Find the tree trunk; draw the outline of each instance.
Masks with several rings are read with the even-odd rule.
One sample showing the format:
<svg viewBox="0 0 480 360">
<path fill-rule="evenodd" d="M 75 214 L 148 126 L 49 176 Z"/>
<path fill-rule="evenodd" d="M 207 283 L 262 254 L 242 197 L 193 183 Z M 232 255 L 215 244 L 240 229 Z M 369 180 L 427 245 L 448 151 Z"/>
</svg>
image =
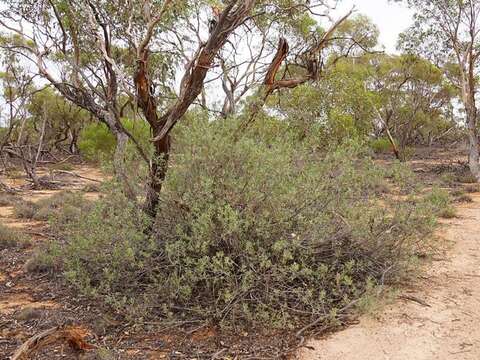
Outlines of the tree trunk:
<svg viewBox="0 0 480 360">
<path fill-rule="evenodd" d="M 150 169 L 149 178 L 146 185 L 146 195 L 143 209 L 150 217 L 155 217 L 163 182 L 167 174 L 170 149 L 170 134 L 157 139 L 160 130 L 162 129 L 166 122 L 168 114 L 160 119 L 157 113 L 157 103 L 155 98 L 151 91 L 151 82 L 148 75 L 149 57 L 149 51 L 146 48 L 139 56 L 140 60 L 134 77 L 137 93 L 137 102 L 152 130 L 154 150 L 153 159 L 150 160 Z"/>
<path fill-rule="evenodd" d="M 120 131 L 114 131 L 116 139 L 116 145 L 113 162 L 114 170 L 116 176 L 123 188 L 124 193 L 129 199 L 133 200 L 137 199 L 136 198 L 135 192 L 129 180 L 129 177 L 126 168 L 126 151 L 129 138 L 126 134 Z"/>
<path fill-rule="evenodd" d="M 69 130 L 70 143 L 69 144 L 69 150 L 72 155 L 77 155 L 78 153 L 78 144 L 77 146 L 78 139 L 78 135 L 76 131 Z"/>
<path fill-rule="evenodd" d="M 120 123 L 115 116 L 115 114 L 107 113 L 103 117 L 103 121 L 114 135 L 116 139 L 116 144 L 113 161 L 114 172 L 116 177 L 123 189 L 124 194 L 131 200 L 136 201 L 136 194 L 130 182 L 127 170 L 126 157 L 126 153 L 129 137 L 123 130 Z"/>
<path fill-rule="evenodd" d="M 469 143 L 469 164 L 470 170 L 475 178 L 480 182 L 480 145 L 478 136 L 477 123 L 477 112 L 474 107 L 470 107 L 470 109 L 467 109 L 467 123 Z"/>
<path fill-rule="evenodd" d="M 152 217 L 155 217 L 157 208 L 159 201 L 159 195 L 161 191 L 163 182 L 165 179 L 168 168 L 168 164 L 170 148 L 170 134 L 157 141 L 154 142 L 154 158 L 150 170 L 150 176 L 147 184 L 146 193 L 146 197 L 144 205 L 144 209 L 147 214 Z"/>
</svg>

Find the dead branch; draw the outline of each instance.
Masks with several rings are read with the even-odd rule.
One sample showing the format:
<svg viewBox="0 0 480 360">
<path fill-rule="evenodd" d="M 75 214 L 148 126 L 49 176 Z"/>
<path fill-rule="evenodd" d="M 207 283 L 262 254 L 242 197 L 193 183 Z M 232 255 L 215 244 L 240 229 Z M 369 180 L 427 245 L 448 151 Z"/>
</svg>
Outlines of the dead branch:
<svg viewBox="0 0 480 360">
<path fill-rule="evenodd" d="M 87 177 L 77 174 L 73 172 L 62 170 L 53 170 L 54 175 L 56 173 L 57 173 L 69 175 L 75 177 L 76 177 L 94 182 L 96 182 L 101 183 L 102 181 L 100 180 Z"/>
<path fill-rule="evenodd" d="M 201 92 L 206 75 L 210 69 L 217 54 L 227 41 L 229 36 L 241 25 L 245 22 L 256 2 L 255 0 L 246 0 L 242 2 L 238 1 L 233 1 L 228 4 L 220 15 L 218 23 L 205 44 L 200 44 L 197 53 L 191 65 L 187 70 L 181 82 L 183 86 L 181 87 L 179 98 L 160 119 L 161 125 L 155 135 L 154 142 L 161 140 L 167 135 L 176 123 L 185 113 Z"/>
<path fill-rule="evenodd" d="M 401 295 L 400 294 L 399 299 L 401 299 L 414 302 L 421 305 L 425 307 L 430 307 L 432 306 L 423 300 L 418 298 L 412 295 Z"/>
<path fill-rule="evenodd" d="M 58 326 L 44 331 L 35 335 L 29 339 L 17 349 L 11 359 L 12 360 L 27 360 L 32 353 L 42 348 L 58 341 L 60 341 L 68 343 L 72 349 L 79 351 L 85 351 L 95 348 L 84 340 L 87 334 L 83 329 L 76 327 L 70 327 L 66 328 L 62 326 Z"/>
<path fill-rule="evenodd" d="M 275 83 L 275 78 L 278 71 L 280 67 L 286 58 L 289 50 L 289 46 L 285 38 L 280 38 L 279 43 L 277 48 L 277 52 L 274 57 L 265 76 L 264 85 L 271 86 Z"/>
</svg>

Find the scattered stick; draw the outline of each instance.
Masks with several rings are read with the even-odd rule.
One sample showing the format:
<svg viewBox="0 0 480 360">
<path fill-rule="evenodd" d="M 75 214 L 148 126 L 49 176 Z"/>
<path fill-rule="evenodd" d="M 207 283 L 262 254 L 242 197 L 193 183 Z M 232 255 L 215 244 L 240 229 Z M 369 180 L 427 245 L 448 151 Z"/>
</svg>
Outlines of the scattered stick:
<svg viewBox="0 0 480 360">
<path fill-rule="evenodd" d="M 58 173 L 65 174 L 76 177 L 94 182 L 102 183 L 101 182 L 100 180 L 87 177 L 77 174 L 73 172 L 62 170 L 53 170 L 53 173 Z"/>
<path fill-rule="evenodd" d="M 0 182 L 0 190 L 7 193 L 12 194 L 14 194 L 18 192 L 18 190 L 9 186 L 1 181 Z"/>
<path fill-rule="evenodd" d="M 25 233 L 29 235 L 37 236 L 47 238 L 53 237 L 53 235 L 46 234 L 46 233 L 31 231 L 26 231 Z"/>
<path fill-rule="evenodd" d="M 330 316 L 329 314 L 321 316 L 314 321 L 309 324 L 308 324 L 297 332 L 296 335 L 297 338 L 302 339 L 302 335 L 305 331 L 314 327 L 320 323 L 321 322 L 329 318 Z M 340 314 L 345 312 L 354 306 L 359 300 L 354 300 L 339 310 L 338 313 Z"/>
<path fill-rule="evenodd" d="M 431 305 L 427 303 L 423 300 L 411 295 L 400 295 L 399 298 L 405 300 L 414 302 L 419 304 L 425 307 L 431 307 Z"/>
<path fill-rule="evenodd" d="M 228 350 L 227 348 L 224 348 L 218 351 L 214 354 L 212 355 L 211 359 L 214 360 L 220 358 L 220 357 L 224 352 Z"/>
</svg>

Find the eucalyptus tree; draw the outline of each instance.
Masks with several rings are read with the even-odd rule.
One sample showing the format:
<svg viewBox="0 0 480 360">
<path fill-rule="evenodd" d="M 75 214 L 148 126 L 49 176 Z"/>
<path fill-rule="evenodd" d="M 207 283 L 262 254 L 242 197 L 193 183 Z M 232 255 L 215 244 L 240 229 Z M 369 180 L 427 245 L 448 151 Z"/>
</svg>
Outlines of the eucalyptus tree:
<svg viewBox="0 0 480 360">
<path fill-rule="evenodd" d="M 378 29 L 368 18 L 358 15 L 343 22 L 337 29 L 328 46 L 324 49 L 324 53 L 320 62 L 319 80 L 305 83 L 287 92 L 281 92 L 269 104 L 297 131 L 300 140 L 315 132 L 317 146 L 328 146 L 337 142 L 342 142 L 345 138 L 359 136 L 366 137 L 371 133 L 373 126 L 374 110 L 369 99 L 372 95 L 372 91 L 365 86 L 369 77 L 368 69 L 369 65 L 367 60 L 378 44 Z M 294 64 L 286 64 L 286 70 L 290 73 L 302 74 L 302 69 Z"/>
<path fill-rule="evenodd" d="M 387 135 L 392 144 L 395 154 L 399 160 L 405 160 L 407 147 L 421 142 L 423 133 L 431 135 L 435 128 L 441 128 L 447 119 L 452 118 L 452 103 L 455 93 L 440 69 L 429 61 L 416 56 L 407 54 L 398 56 L 382 55 L 370 58 L 368 87 L 374 92 L 373 102 L 377 115 L 377 124 Z"/>
<path fill-rule="evenodd" d="M 0 78 L 3 90 L 2 97 L 5 104 L 5 112 L 2 117 L 0 126 L 6 129 L 2 135 L 0 146 L 0 153 L 2 153 L 3 149 L 12 139 L 11 137 L 16 130 L 19 129 L 19 137 L 21 137 L 22 132 L 28 113 L 25 105 L 36 90 L 34 86 L 34 76 L 28 73 L 24 67 L 20 63 L 18 58 L 15 53 L 5 51 L 2 57 L 2 64 L 3 70 L 0 74 Z"/>
<path fill-rule="evenodd" d="M 113 29 L 108 29 L 102 20 L 107 14 L 98 12 L 89 1 L 72 2 L 68 1 L 28 1 L 8 0 L 6 9 L 2 11 L 0 21 L 4 28 L 3 47 L 30 61 L 36 72 L 56 88 L 61 95 L 78 106 L 88 111 L 100 121 L 104 123 L 116 137 L 117 142 L 114 160 L 116 174 L 124 186 L 125 192 L 129 197 L 134 198 L 134 193 L 125 168 L 125 150 L 129 138 L 136 142 L 124 128 L 120 120 L 119 93 L 129 91 L 123 71 L 118 71 L 120 66 L 125 67 L 123 63 L 119 64 L 124 54 L 112 39 Z M 140 153 L 144 154 L 143 149 L 139 148 Z"/>
<path fill-rule="evenodd" d="M 314 18 L 329 15 L 331 4 L 337 3 L 322 0 L 308 2 L 295 0 L 276 2 L 252 1 L 217 3 L 220 8 L 214 7 L 213 16 L 217 13 L 217 18 L 208 22 L 208 36 L 206 22 L 202 25 L 199 20 L 202 14 L 198 9 L 198 3 L 190 8 L 195 14 L 177 18 L 176 25 L 184 24 L 183 28 L 190 29 L 189 33 L 174 31 L 161 33 L 157 38 L 149 37 L 149 31 L 141 40 L 130 41 L 136 50 L 138 65 L 134 75 L 138 105 L 152 128 L 155 153 L 147 194 L 146 208 L 152 213 L 158 202 L 158 196 L 166 174 L 170 143 L 170 131 L 201 94 L 201 105 L 205 107 L 205 85 L 219 80 L 226 97 L 219 112 L 224 116 L 231 115 L 238 111 L 238 103 L 250 95 L 257 99 L 241 111 L 248 114 L 247 119 L 251 120 L 263 105 L 270 94 L 283 88 L 290 88 L 305 82 L 318 79 L 325 49 L 331 46 L 333 36 L 338 28 L 348 19 L 352 12 L 332 23 L 326 30 L 322 29 Z M 152 83 L 149 75 L 151 67 L 149 60 L 150 54 L 162 49 L 162 44 L 173 44 L 173 50 L 179 51 L 181 57 L 188 53 L 185 70 L 181 72 L 180 88 L 174 102 L 161 109 L 150 89 Z M 304 69 L 301 79 L 288 83 L 283 79 L 277 79 L 277 73 L 288 55 L 298 66 Z M 293 45 L 290 54 L 287 37 Z M 190 36 L 197 41 L 183 41 Z M 280 36 L 279 47 L 275 46 Z M 358 39 L 349 39 L 351 44 Z M 218 96 L 218 92 L 213 91 L 213 96 Z"/>
<path fill-rule="evenodd" d="M 84 0 L 73 2 L 61 0 L 5 0 L 9 7 L 1 13 L 0 21 L 6 31 L 4 46 L 34 63 L 38 72 L 66 98 L 92 114 L 100 121 L 106 124 L 117 140 L 114 162 L 116 173 L 124 185 L 125 191 L 133 200 L 135 196 L 125 168 L 125 150 L 128 139 L 133 141 L 149 168 L 145 208 L 153 216 L 166 173 L 170 149 L 170 132 L 205 89 L 205 83 L 215 77 L 215 68 L 221 69 L 220 76 L 231 85 L 227 108 L 233 108 L 257 84 L 258 90 L 252 90 L 260 101 L 254 104 L 251 118 L 264 103 L 267 97 L 277 90 L 294 87 L 309 81 L 318 80 L 324 61 L 325 50 L 331 46 L 336 30 L 348 19 L 352 12 L 336 21 L 327 29 L 320 28 L 315 18 L 328 17 L 336 1 L 321 0 L 308 2 L 297 0 L 267 2 L 258 0 L 234 0 L 226 2 L 197 1 L 109 0 L 96 1 Z M 150 126 L 154 153 L 152 157 L 125 128 L 120 120 L 125 103 L 121 104 L 121 99 L 135 103 Z M 239 51 L 251 46 L 253 36 L 241 36 L 245 34 L 258 34 L 260 48 L 255 48 L 250 57 L 255 65 L 241 69 L 249 75 L 232 82 L 232 67 L 226 63 L 227 51 Z M 279 68 L 286 69 L 287 56 L 296 65 L 295 78 L 287 78 L 287 71 L 280 79 Z M 272 56 L 266 56 L 261 46 L 268 47 Z M 280 37 L 279 47 L 274 47 Z M 241 88 L 237 85 L 243 81 Z"/>
<path fill-rule="evenodd" d="M 446 70 L 447 74 L 454 75 L 451 79 L 453 84 L 457 87 L 465 109 L 469 143 L 469 165 L 472 173 L 480 182 L 480 142 L 478 134 L 478 108 L 476 95 L 478 90 L 478 77 L 480 73 L 480 2 L 476 0 L 402 0 L 415 10 L 414 25 L 402 35 L 400 44 L 406 50 L 422 54 Z M 452 68 L 454 64 L 454 72 L 447 71 Z"/>
<path fill-rule="evenodd" d="M 38 133 L 45 111 L 47 116 L 46 128 L 44 141 L 46 149 L 52 156 L 54 152 L 58 154 L 77 155 L 78 151 L 78 142 L 81 130 L 89 123 L 90 119 L 89 113 L 68 101 L 51 88 L 47 88 L 35 93 L 26 104 L 26 109 L 29 114 L 28 120 L 31 129 Z"/>
</svg>

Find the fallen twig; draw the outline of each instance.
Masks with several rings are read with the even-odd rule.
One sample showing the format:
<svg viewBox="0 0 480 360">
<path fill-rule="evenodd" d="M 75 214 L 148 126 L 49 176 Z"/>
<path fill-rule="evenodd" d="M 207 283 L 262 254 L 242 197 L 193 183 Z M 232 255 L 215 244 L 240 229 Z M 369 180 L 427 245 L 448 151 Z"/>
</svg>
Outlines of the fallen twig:
<svg viewBox="0 0 480 360">
<path fill-rule="evenodd" d="M 26 234 L 36 236 L 47 238 L 52 237 L 53 235 L 40 232 L 30 231 L 25 231 Z"/>
<path fill-rule="evenodd" d="M 296 333 L 296 337 L 300 339 L 302 338 L 302 334 L 307 330 L 316 326 L 317 325 L 321 322 L 327 319 L 331 316 L 329 313 L 318 318 L 301 329 Z M 351 302 L 344 307 L 340 309 L 338 313 L 340 314 L 348 310 L 356 304 L 359 300 L 358 299 Z"/>
<path fill-rule="evenodd" d="M 91 181 L 101 183 L 102 181 L 100 180 L 87 177 L 77 174 L 73 172 L 62 170 L 53 170 L 53 173 L 58 173 L 65 174 L 76 177 Z"/>
<path fill-rule="evenodd" d="M 399 298 L 405 300 L 411 301 L 419 304 L 425 307 L 431 307 L 431 305 L 430 305 L 423 300 L 411 295 L 400 295 Z"/>
</svg>

